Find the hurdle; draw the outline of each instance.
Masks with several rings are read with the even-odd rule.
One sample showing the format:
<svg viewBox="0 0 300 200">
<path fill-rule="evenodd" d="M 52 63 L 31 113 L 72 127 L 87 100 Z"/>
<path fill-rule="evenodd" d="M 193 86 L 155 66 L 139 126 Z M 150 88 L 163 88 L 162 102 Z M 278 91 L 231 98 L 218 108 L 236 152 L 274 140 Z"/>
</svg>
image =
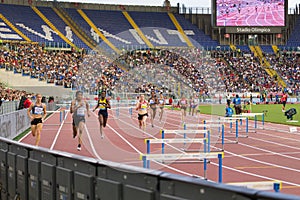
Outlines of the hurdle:
<svg viewBox="0 0 300 200">
<path fill-rule="evenodd" d="M 147 150 L 147 154 L 150 154 L 150 145 L 152 144 L 165 144 L 165 143 L 169 144 L 180 143 L 196 143 L 203 144 L 204 146 L 204 152 L 206 152 L 207 144 L 207 140 L 209 139 L 205 138 L 173 138 L 171 139 L 145 139 L 146 146 Z M 164 145 L 163 145 L 161 149 L 162 152 L 160 153 L 164 154 L 165 153 L 165 149 Z"/>
<path fill-rule="evenodd" d="M 66 119 L 66 110 L 60 110 L 60 123 L 64 120 Z"/>
<path fill-rule="evenodd" d="M 161 144 L 162 146 L 161 150 L 161 154 L 164 154 L 165 152 L 165 143 L 169 144 L 180 143 L 185 143 L 183 144 L 190 143 L 195 143 L 204 144 L 204 152 L 208 152 L 206 151 L 207 147 L 207 138 L 192 138 L 194 139 L 186 138 L 173 138 L 171 139 L 145 139 L 146 147 L 146 153 L 148 154 L 152 153 L 151 152 L 150 148 L 151 144 Z M 149 165 L 149 163 L 146 164 Z"/>
<path fill-rule="evenodd" d="M 61 123 L 57 124 L 52 124 L 55 125 L 60 125 L 66 118 L 67 117 L 66 112 L 70 110 L 57 110 L 55 111 L 48 111 L 46 112 L 47 116 L 49 114 L 59 113 L 59 122 Z"/>
<path fill-rule="evenodd" d="M 255 182 L 241 182 L 227 183 L 228 185 L 232 185 L 246 188 L 262 190 L 274 190 L 275 192 L 279 192 L 281 190 L 282 186 L 282 182 L 278 181 L 259 181 Z"/>
<path fill-rule="evenodd" d="M 255 133 L 257 128 L 258 130 L 258 123 L 257 116 L 262 116 L 262 122 L 261 120 L 262 129 L 264 129 L 265 119 L 265 114 L 263 113 L 242 113 L 239 115 L 233 115 L 234 118 L 234 116 L 241 117 L 245 117 L 249 118 L 250 117 L 254 117 L 254 125 Z"/>
<path fill-rule="evenodd" d="M 155 161 L 160 162 L 167 161 L 186 160 L 196 159 L 197 160 L 204 160 L 204 167 L 203 165 L 204 173 L 204 179 L 208 180 L 207 179 L 207 159 L 211 159 L 218 158 L 218 162 L 219 166 L 218 171 L 218 182 L 222 184 L 222 161 L 224 157 L 224 152 L 213 152 L 203 153 L 197 152 L 199 153 L 182 153 L 162 154 L 140 154 L 140 158 L 143 162 L 143 167 L 146 168 L 150 168 L 150 164 L 146 161 Z"/>
<path fill-rule="evenodd" d="M 171 130 L 161 129 L 160 132 L 161 134 L 161 138 L 164 139 L 165 139 L 165 134 L 175 134 L 180 135 L 178 134 L 183 134 L 183 138 L 185 139 L 187 134 L 203 134 L 203 137 L 207 137 L 207 143 L 208 147 L 207 148 L 209 153 L 210 151 L 210 131 L 208 130 Z M 164 143 L 162 143 L 162 149 L 164 149 Z"/>
<path fill-rule="evenodd" d="M 234 136 L 236 141 L 234 142 L 237 143 L 238 143 L 238 138 L 242 136 L 240 135 L 239 134 L 239 125 L 238 121 L 241 120 L 246 120 L 246 135 L 243 135 L 243 137 L 248 137 L 248 118 L 244 117 L 222 117 L 224 118 L 215 119 L 209 120 L 211 119 L 205 120 L 203 122 L 204 124 L 211 123 L 217 123 L 221 124 L 228 123 L 230 124 L 231 133 L 232 131 L 233 123 L 235 120 L 235 136 Z"/>
<path fill-rule="evenodd" d="M 124 109 L 127 110 L 128 108 L 128 113 L 131 118 L 133 114 L 133 108 L 131 107 L 116 107 L 109 109 L 112 110 L 116 110 L 114 111 L 115 113 L 116 118 L 114 119 L 119 119 L 120 117 L 120 112 L 121 114 L 120 109 Z M 99 110 L 98 108 L 97 110 Z M 124 116 L 124 113 L 123 114 Z"/>
<path fill-rule="evenodd" d="M 187 128 L 202 128 L 203 126 L 203 130 L 207 130 L 207 128 L 218 128 L 219 133 L 221 130 L 221 137 L 222 151 L 224 151 L 224 143 L 225 145 L 224 138 L 225 135 L 224 134 L 225 131 L 224 124 L 188 124 L 184 123 L 183 128 L 184 126 L 184 130 L 187 130 Z"/>
<path fill-rule="evenodd" d="M 232 121 L 235 121 L 235 125 L 236 133 L 239 137 L 248 137 L 249 129 L 249 121 L 248 117 L 240 116 L 237 116 L 233 117 L 221 117 L 220 120 L 225 120 L 226 122 L 229 121 L 230 123 L 230 131 L 232 132 L 233 125 Z M 245 133 L 247 134 L 243 135 L 239 134 L 240 133 L 243 131 L 243 120 L 245 120 Z M 241 129 L 238 128 L 241 127 Z M 240 123 L 237 122 L 239 121 Z"/>
</svg>

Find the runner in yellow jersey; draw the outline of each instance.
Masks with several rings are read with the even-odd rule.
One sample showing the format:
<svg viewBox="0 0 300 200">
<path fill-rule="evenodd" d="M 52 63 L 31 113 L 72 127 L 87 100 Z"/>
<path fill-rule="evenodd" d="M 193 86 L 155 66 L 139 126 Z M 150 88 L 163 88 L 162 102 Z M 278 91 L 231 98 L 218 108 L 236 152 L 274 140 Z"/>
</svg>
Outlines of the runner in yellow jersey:
<svg viewBox="0 0 300 200">
<path fill-rule="evenodd" d="M 110 110 L 111 106 L 109 101 L 106 97 L 106 91 L 102 91 L 101 94 L 100 98 L 97 105 L 94 109 L 93 112 L 99 107 L 98 118 L 100 125 L 100 130 L 101 138 L 104 138 L 103 130 L 101 130 L 105 127 L 106 127 L 108 117 L 108 113 L 107 109 L 109 108 Z"/>
</svg>

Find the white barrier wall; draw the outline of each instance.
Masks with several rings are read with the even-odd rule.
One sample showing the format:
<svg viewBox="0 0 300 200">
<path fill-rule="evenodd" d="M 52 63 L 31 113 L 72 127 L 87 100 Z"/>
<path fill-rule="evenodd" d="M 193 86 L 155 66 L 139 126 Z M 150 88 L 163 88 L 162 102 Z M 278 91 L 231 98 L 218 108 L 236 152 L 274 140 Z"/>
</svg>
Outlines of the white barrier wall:
<svg viewBox="0 0 300 200">
<path fill-rule="evenodd" d="M 30 121 L 27 115 L 27 109 L 22 109 L 24 110 L 21 110 L 5 114 L 1 115 L 0 116 L 0 125 L 1 123 L 0 130 L 0 136 L 5 138 L 12 139 L 30 127 Z"/>
</svg>

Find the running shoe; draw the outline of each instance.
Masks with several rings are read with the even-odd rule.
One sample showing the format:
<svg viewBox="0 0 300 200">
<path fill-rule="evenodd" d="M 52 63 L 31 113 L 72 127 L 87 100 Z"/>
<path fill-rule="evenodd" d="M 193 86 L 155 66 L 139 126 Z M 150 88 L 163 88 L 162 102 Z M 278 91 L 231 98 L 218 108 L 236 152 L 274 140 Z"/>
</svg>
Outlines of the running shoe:
<svg viewBox="0 0 300 200">
<path fill-rule="evenodd" d="M 79 151 L 81 151 L 81 144 L 78 144 L 77 149 Z"/>
</svg>

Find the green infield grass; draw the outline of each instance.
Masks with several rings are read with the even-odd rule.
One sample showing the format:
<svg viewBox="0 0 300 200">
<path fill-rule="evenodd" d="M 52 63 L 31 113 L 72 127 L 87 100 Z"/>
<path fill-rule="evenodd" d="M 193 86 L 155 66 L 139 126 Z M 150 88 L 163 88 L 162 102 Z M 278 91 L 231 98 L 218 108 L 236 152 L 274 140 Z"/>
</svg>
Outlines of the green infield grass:
<svg viewBox="0 0 300 200">
<path fill-rule="evenodd" d="M 280 104 L 260 104 L 256 105 L 252 104 L 252 105 L 241 106 L 245 110 L 250 110 L 250 112 L 255 113 L 260 113 L 264 112 L 266 113 L 265 117 L 265 121 L 267 122 L 271 122 L 291 125 L 300 126 L 300 121 L 299 123 L 300 116 L 299 111 L 300 113 L 300 104 L 287 104 L 285 109 L 286 111 L 291 108 L 295 108 L 297 112 L 297 114 L 293 116 L 293 120 L 292 121 L 288 120 L 285 114 L 282 110 L 282 105 Z M 225 104 L 219 104 L 213 105 L 215 104 L 203 105 L 203 104 L 199 106 L 200 110 L 200 113 L 207 114 L 211 114 L 215 115 L 224 116 L 225 114 Z M 259 115 L 256 119 L 261 120 L 261 118 Z M 231 107 L 233 108 L 233 106 L 231 103 Z M 297 122 L 294 121 L 299 121 Z"/>
</svg>

